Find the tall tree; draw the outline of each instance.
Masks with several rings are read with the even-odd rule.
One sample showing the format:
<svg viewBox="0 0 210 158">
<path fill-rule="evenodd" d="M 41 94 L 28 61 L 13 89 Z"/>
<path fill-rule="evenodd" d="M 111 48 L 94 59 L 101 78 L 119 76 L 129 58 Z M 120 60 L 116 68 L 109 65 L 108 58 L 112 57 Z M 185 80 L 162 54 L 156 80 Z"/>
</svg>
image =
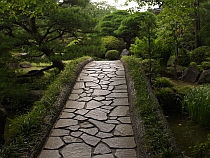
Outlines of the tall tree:
<svg viewBox="0 0 210 158">
<path fill-rule="evenodd" d="M 43 71 L 56 67 L 61 70 L 65 67 L 62 62 L 58 57 L 55 57 L 55 52 L 62 50 L 61 42 L 64 35 L 68 34 L 72 36 L 76 36 L 77 32 L 81 32 L 86 31 L 93 28 L 93 21 L 90 16 L 81 8 L 85 6 L 90 2 L 85 0 L 65 1 L 61 3 L 57 3 L 57 0 L 18 0 L 20 1 L 12 0 L 6 0 L 0 2 L 0 6 L 2 9 L 0 13 L 0 32 L 11 41 L 7 44 L 11 45 L 11 48 L 23 48 L 23 47 L 27 50 L 33 50 L 36 55 L 40 56 L 44 55 L 50 58 L 52 62 L 52 65 L 37 72 Z M 0 47 L 1 47 L 7 43 L 1 42 Z"/>
<path fill-rule="evenodd" d="M 123 10 L 118 10 L 114 12 L 103 17 L 104 18 L 100 21 L 99 25 L 99 29 L 102 31 L 100 31 L 101 35 L 106 36 L 116 36 L 115 32 L 113 31 L 117 30 L 123 20 L 124 19 L 130 15 L 128 12 L 129 11 Z"/>
</svg>

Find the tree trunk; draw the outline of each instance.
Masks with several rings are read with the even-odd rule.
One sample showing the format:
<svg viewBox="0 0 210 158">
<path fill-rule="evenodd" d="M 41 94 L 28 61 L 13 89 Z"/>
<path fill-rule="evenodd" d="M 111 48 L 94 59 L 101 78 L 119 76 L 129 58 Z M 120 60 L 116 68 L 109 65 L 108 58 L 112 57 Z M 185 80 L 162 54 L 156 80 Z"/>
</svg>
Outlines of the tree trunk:
<svg viewBox="0 0 210 158">
<path fill-rule="evenodd" d="M 6 115 L 6 110 L 2 108 L 0 108 L 0 145 L 4 145 L 5 142 L 4 137 L 4 132 L 6 123 L 7 113 Z"/>
<path fill-rule="evenodd" d="M 197 47 L 201 46 L 201 42 L 199 34 L 200 28 L 200 17 L 198 12 L 200 3 L 200 0 L 196 0 L 194 4 L 194 23 L 195 27 L 194 25 L 195 31 L 195 48 L 199 48 Z"/>
</svg>

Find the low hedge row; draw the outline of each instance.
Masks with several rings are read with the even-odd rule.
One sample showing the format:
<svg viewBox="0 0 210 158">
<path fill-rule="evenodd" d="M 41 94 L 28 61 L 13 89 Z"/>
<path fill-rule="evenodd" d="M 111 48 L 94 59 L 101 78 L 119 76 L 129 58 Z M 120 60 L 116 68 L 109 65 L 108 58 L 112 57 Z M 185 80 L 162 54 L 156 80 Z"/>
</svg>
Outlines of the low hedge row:
<svg viewBox="0 0 210 158">
<path fill-rule="evenodd" d="M 122 59 L 126 70 L 126 74 L 129 93 L 130 107 L 132 123 L 134 127 L 135 139 L 137 142 L 137 153 L 139 157 L 150 158 L 152 157 L 165 158 L 182 157 L 181 153 L 176 146 L 174 139 L 168 126 L 167 122 L 160 106 L 154 94 L 146 76 L 145 75 L 143 68 L 138 58 L 130 57 L 125 55 Z"/>
<path fill-rule="evenodd" d="M 52 127 L 60 113 L 73 87 L 76 80 L 84 65 L 85 65 L 92 60 L 90 57 L 82 57 L 75 60 L 68 62 L 65 67 L 65 70 L 61 72 L 53 82 L 54 83 L 50 84 L 41 100 L 34 103 L 32 110 L 26 114 L 17 117 L 13 120 L 9 132 L 6 134 L 9 139 L 5 145 L 0 151 L 0 157 L 5 158 L 33 157 L 37 157 L 38 154 L 41 149 L 44 142 Z"/>
</svg>

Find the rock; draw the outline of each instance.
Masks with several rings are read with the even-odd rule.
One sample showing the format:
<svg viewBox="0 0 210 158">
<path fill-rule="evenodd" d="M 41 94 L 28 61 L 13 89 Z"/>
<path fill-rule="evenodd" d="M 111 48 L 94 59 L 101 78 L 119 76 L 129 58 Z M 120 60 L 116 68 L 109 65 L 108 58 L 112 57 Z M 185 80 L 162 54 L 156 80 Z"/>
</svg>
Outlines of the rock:
<svg viewBox="0 0 210 158">
<path fill-rule="evenodd" d="M 0 108 L 0 145 L 3 145 L 5 142 L 4 137 L 4 133 L 6 121 L 7 115 L 6 110 L 4 108 Z"/>
<path fill-rule="evenodd" d="M 29 68 L 33 66 L 29 63 L 23 63 L 19 65 L 21 68 Z"/>
<path fill-rule="evenodd" d="M 196 82 L 196 81 L 198 78 L 200 73 L 198 69 L 194 67 L 188 67 L 188 68 L 184 70 L 182 75 L 181 80 L 187 82 L 192 82 L 192 83 Z"/>
<path fill-rule="evenodd" d="M 19 64 L 15 62 L 11 62 L 9 63 L 8 64 L 8 68 L 11 69 L 17 69 Z"/>
<path fill-rule="evenodd" d="M 129 51 L 127 49 L 123 49 L 123 50 L 120 55 L 120 59 L 122 56 L 129 55 Z"/>
<path fill-rule="evenodd" d="M 210 83 L 210 70 L 204 70 L 201 74 L 198 80 L 198 84 Z"/>
</svg>

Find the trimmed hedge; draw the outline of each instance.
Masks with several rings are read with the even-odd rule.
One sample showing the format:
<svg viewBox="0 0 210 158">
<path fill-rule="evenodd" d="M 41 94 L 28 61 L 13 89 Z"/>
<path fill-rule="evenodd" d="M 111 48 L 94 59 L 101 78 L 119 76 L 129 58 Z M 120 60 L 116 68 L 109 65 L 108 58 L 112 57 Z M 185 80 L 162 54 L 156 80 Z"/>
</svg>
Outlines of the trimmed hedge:
<svg viewBox="0 0 210 158">
<path fill-rule="evenodd" d="M 176 146 L 174 138 L 172 135 L 167 122 L 160 106 L 152 90 L 148 80 L 145 74 L 138 58 L 131 57 L 125 56 L 121 59 L 124 63 L 126 70 L 126 76 L 128 85 L 129 93 L 130 107 L 132 123 L 134 127 L 134 135 L 137 142 L 137 153 L 138 157 L 150 158 L 151 157 L 172 158 L 177 156 L 181 157 L 181 153 Z"/>
<path fill-rule="evenodd" d="M 66 66 L 64 71 L 62 71 L 48 88 L 40 101 L 35 102 L 33 107 L 31 111 L 26 114 L 19 116 L 12 120 L 12 124 L 8 133 L 6 134 L 9 139 L 4 147 L 0 150 L 0 154 L 2 158 L 8 158 L 31 157 L 37 157 L 40 149 L 41 151 L 42 146 L 45 141 L 47 136 L 60 113 L 71 91 L 78 76 L 84 65 L 85 65 L 92 60 L 90 57 L 83 57 L 72 61 L 68 62 Z"/>
<path fill-rule="evenodd" d="M 119 55 L 120 57 L 119 51 L 115 50 L 110 50 L 106 52 L 105 57 L 107 59 L 111 60 L 115 60 L 119 59 Z"/>
</svg>

